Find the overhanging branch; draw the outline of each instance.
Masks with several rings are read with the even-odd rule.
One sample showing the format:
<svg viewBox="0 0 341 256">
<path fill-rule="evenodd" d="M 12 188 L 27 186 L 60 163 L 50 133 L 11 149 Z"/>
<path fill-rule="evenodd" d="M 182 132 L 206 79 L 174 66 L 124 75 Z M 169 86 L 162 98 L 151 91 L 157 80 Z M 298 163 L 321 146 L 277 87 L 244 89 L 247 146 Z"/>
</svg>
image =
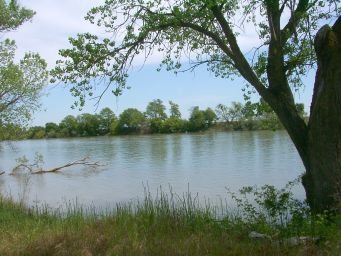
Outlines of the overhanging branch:
<svg viewBox="0 0 341 256">
<path fill-rule="evenodd" d="M 291 36 L 296 33 L 296 29 L 298 24 L 302 18 L 305 13 L 313 6 L 316 4 L 317 0 L 314 1 L 313 3 L 309 4 L 309 0 L 300 0 L 297 5 L 297 6 L 295 10 L 291 12 L 291 15 L 287 23 L 283 28 L 281 31 L 281 40 L 282 46 L 284 46 Z"/>
<path fill-rule="evenodd" d="M 242 76 L 259 92 L 262 97 L 267 93 L 266 88 L 258 78 L 249 64 L 244 55 L 241 51 L 239 47 L 235 36 L 229 24 L 225 18 L 218 5 L 211 6 L 211 10 L 223 31 L 227 41 L 230 47 L 234 58 L 235 66 Z"/>
</svg>

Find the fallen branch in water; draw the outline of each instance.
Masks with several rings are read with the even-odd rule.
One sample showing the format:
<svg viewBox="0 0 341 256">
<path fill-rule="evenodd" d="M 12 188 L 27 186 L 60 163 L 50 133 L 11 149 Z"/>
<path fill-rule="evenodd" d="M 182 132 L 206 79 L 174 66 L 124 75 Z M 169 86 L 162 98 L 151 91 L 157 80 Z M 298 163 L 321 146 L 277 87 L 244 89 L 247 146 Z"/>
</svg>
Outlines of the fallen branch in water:
<svg viewBox="0 0 341 256">
<path fill-rule="evenodd" d="M 5 174 L 4 170 L 3 172 L 0 172 L 0 176 L 4 174 Z"/>
<path fill-rule="evenodd" d="M 78 165 L 87 166 L 92 168 L 96 168 L 104 165 L 99 164 L 99 162 L 92 162 L 88 161 L 88 157 L 85 157 L 85 158 L 59 166 L 51 169 L 45 170 L 44 171 L 41 167 L 37 168 L 33 168 L 38 164 L 34 164 L 22 163 L 13 168 L 11 175 L 15 175 L 19 170 L 26 169 L 28 170 L 29 174 L 37 174 L 52 173 L 56 173 L 60 172 L 60 170 L 73 166 Z"/>
<path fill-rule="evenodd" d="M 25 164 L 20 164 L 18 165 L 12 169 L 12 171 L 10 175 L 12 175 L 16 174 L 19 170 L 23 169 L 27 169 L 31 174 L 34 171 L 31 165 Z"/>
<path fill-rule="evenodd" d="M 72 166 L 79 165 L 87 166 L 93 168 L 95 168 L 101 166 L 98 162 L 89 162 L 87 157 L 85 158 L 68 163 L 64 165 L 47 170 L 45 170 L 39 169 L 41 170 L 31 172 L 31 174 L 36 174 L 53 173 L 60 172 L 61 169 L 67 168 Z"/>
</svg>

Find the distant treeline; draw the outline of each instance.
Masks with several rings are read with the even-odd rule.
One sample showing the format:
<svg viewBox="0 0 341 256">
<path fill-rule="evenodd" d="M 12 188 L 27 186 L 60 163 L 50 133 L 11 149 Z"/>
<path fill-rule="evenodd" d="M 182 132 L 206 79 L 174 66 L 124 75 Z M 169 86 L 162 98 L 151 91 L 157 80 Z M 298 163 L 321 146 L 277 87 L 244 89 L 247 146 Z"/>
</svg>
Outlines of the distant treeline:
<svg viewBox="0 0 341 256">
<path fill-rule="evenodd" d="M 165 105 L 159 98 L 149 103 L 144 113 L 134 108 L 129 108 L 125 110 L 117 117 L 113 111 L 109 108 L 104 108 L 97 114 L 90 114 L 86 113 L 76 116 L 68 115 L 58 124 L 51 122 L 45 124 L 45 126 L 36 126 L 26 129 L 11 125 L 4 127 L 0 127 L 2 140 L 15 139 L 31 139 L 54 138 L 79 137 L 113 135 L 140 134 L 169 133 L 178 133 L 203 131 L 214 128 L 221 130 L 273 130 L 282 129 L 282 126 L 275 114 L 267 104 L 261 100 L 256 103 L 248 102 L 244 104 L 238 102 L 234 102 L 229 106 L 221 104 L 217 105 L 215 110 L 209 108 L 202 110 L 197 106 L 191 108 L 189 119 L 183 119 L 178 105 L 170 100 L 168 112 Z M 303 103 L 296 105 L 302 115 L 305 115 Z"/>
</svg>

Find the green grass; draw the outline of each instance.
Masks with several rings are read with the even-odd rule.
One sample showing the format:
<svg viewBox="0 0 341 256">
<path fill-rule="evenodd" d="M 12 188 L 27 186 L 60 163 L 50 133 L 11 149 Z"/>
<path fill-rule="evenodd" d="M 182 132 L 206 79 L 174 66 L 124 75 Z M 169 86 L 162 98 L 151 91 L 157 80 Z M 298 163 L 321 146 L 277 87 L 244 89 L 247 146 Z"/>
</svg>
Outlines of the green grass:
<svg viewBox="0 0 341 256">
<path fill-rule="evenodd" d="M 0 196 L 0 255 L 138 255 L 340 255 L 341 249 L 340 218 L 328 219 L 322 216 L 300 220 L 301 225 L 294 225 L 289 222 L 285 224 L 275 224 L 259 216 L 254 219 L 246 219 L 242 215 L 227 213 L 224 206 L 214 207 L 209 205 L 201 206 L 196 197 L 189 194 L 180 197 L 170 193 L 161 193 L 154 199 L 147 193 L 144 200 L 136 204 L 124 205 L 117 205 L 115 209 L 98 214 L 93 208 L 87 208 L 69 204 L 66 211 L 60 212 L 43 207 L 35 208 L 29 208 Z M 308 242 L 302 245 L 290 246 L 283 242 L 286 238 L 295 235 L 321 235 L 320 243 Z M 250 231 L 267 232 L 273 239 L 254 240 L 247 237 Z M 219 212 L 225 212 L 227 216 L 216 218 Z"/>
</svg>

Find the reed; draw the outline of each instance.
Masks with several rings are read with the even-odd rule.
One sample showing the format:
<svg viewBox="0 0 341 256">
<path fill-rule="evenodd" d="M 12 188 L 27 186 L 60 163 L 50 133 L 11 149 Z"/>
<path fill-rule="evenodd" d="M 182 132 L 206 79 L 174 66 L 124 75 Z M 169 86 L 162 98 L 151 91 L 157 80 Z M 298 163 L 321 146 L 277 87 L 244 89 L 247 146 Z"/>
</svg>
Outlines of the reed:
<svg viewBox="0 0 341 256">
<path fill-rule="evenodd" d="M 63 209 L 53 209 L 46 206 L 27 207 L 23 204 L 13 202 L 11 199 L 0 197 L 0 255 L 173 255 L 318 255 L 322 254 L 337 255 L 341 250 L 341 226 L 339 217 L 328 218 L 324 216 L 306 216 L 300 220 L 301 225 L 293 224 L 289 219 L 287 223 L 278 223 L 261 218 L 262 214 L 252 220 L 242 216 L 248 216 L 247 209 L 240 209 L 239 213 L 227 211 L 228 207 L 223 201 L 219 206 L 199 200 L 198 196 L 188 192 L 181 195 L 177 195 L 171 191 L 165 192 L 160 188 L 154 197 L 146 188 L 144 199 L 139 201 L 126 204 L 117 204 L 112 208 L 101 209 L 90 206 L 83 206 L 75 202 L 66 203 Z M 294 234 L 309 236 L 323 236 L 318 243 L 310 241 L 300 245 L 290 245 L 280 242 Z M 258 240 L 248 238 L 251 231 L 266 231 L 271 238 Z"/>
</svg>

